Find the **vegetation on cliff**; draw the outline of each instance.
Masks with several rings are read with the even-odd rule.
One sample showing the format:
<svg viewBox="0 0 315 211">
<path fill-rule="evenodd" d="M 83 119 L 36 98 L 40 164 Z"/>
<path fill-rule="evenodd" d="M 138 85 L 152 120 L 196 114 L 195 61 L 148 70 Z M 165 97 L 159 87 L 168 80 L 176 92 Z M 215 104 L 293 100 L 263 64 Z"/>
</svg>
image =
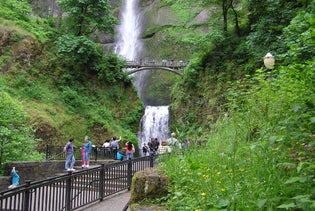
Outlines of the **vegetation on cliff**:
<svg viewBox="0 0 315 211">
<path fill-rule="evenodd" d="M 116 54 L 103 54 L 104 50 L 96 43 L 89 39 L 89 35 L 96 29 L 101 30 L 105 27 L 109 30 L 116 21 L 110 14 L 110 5 L 100 5 L 87 6 L 88 10 L 83 13 L 70 15 L 61 20 L 51 17 L 41 18 L 32 13 L 27 1 L 5 0 L 0 2 L 0 63 L 1 73 L 0 82 L 1 104 L 1 128 L 0 132 L 1 148 L 1 168 L 7 161 L 33 159 L 42 159 L 40 155 L 35 153 L 35 149 L 41 149 L 48 145 L 54 145 L 63 146 L 70 137 L 74 137 L 76 146 L 80 147 L 85 135 L 89 135 L 92 139 L 93 144 L 99 145 L 113 136 L 121 136 L 125 140 L 132 140 L 135 144 L 137 140 L 136 134 L 143 109 L 142 103 L 139 99 L 129 77 L 120 70 L 125 64 Z M 72 5 L 70 1 L 62 1 L 70 3 L 64 7 L 70 11 L 77 11 L 79 7 L 83 8 L 87 5 Z M 93 7 L 97 10 L 101 8 L 105 19 L 98 19 L 94 22 L 95 17 Z M 88 21 L 80 22 L 85 17 Z"/>
<path fill-rule="evenodd" d="M 172 100 L 172 131 L 176 131 L 181 141 L 189 140 L 189 148 L 175 153 L 161 164 L 161 168 L 171 179 L 168 196 L 157 200 L 174 210 L 272 210 L 277 209 L 310 210 L 315 208 L 314 175 L 315 88 L 314 79 L 314 7 L 314 1 L 271 1 L 201 0 L 195 1 L 193 10 L 189 0 L 144 1 L 158 4 L 163 10 L 161 14 L 173 13 L 171 16 L 159 16 L 164 25 L 152 24 L 145 32 L 147 46 L 152 46 L 147 55 L 157 59 L 187 59 L 191 64 L 183 71 L 185 75 L 174 83 L 164 83 L 173 85 Z M 81 22 L 70 15 L 69 19 L 41 18 L 34 16 L 26 1 L 4 0 L 0 2 L 0 66 L 2 71 L 0 80 L 1 110 L 0 141 L 2 166 L 6 161 L 20 159 L 25 153 L 23 145 L 28 152 L 38 146 L 49 144 L 62 145 L 72 135 L 79 143 L 85 135 L 90 135 L 96 143 L 114 135 L 122 135 L 124 139 L 136 140 L 135 134 L 143 107 L 131 85 L 130 79 L 120 70 L 124 63 L 114 54 L 103 55 L 103 50 L 88 37 L 98 25 L 97 22 Z M 262 67 L 262 58 L 268 51 L 276 56 L 276 67 L 270 71 Z M 77 1 L 69 1 L 68 9 L 84 9 L 86 5 L 76 5 Z M 196 21 L 202 13 L 210 15 L 205 22 Z M 110 28 L 115 21 L 110 15 L 107 23 Z M 82 15 L 89 20 L 91 14 L 86 11 Z M 31 158 L 41 158 L 40 154 L 34 153 Z M 159 41 L 151 44 L 151 37 Z M 158 57 L 152 56 L 159 51 Z"/>
<path fill-rule="evenodd" d="M 191 145 L 185 150 L 179 151 L 177 155 L 164 160 L 161 167 L 166 174 L 172 178 L 168 196 L 159 200 L 159 203 L 165 203 L 172 210 L 282 210 L 311 210 L 315 208 L 314 170 L 315 122 L 315 114 L 314 35 L 314 1 L 245 1 L 220 1 L 232 3 L 238 14 L 246 15 L 244 25 L 238 33 L 233 20 L 229 18 L 227 30 L 219 20 L 217 29 L 204 36 L 209 38 L 206 45 L 199 43 L 205 49 L 192 59 L 189 66 L 185 70 L 184 78 L 177 81 L 172 94 L 172 130 L 177 132 L 182 142 Z M 264 69 L 262 58 L 268 51 L 277 57 L 275 69 Z M 184 1 L 170 0 L 171 3 L 181 3 Z M 214 3 L 218 1 L 206 1 Z"/>
</svg>

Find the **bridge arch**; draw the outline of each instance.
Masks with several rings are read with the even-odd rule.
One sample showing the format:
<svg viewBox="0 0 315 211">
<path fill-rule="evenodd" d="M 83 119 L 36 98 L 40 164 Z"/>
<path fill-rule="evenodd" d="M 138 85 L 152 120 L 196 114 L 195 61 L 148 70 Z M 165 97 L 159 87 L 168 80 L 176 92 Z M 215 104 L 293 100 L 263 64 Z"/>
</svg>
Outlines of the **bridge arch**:
<svg viewBox="0 0 315 211">
<path fill-rule="evenodd" d="M 184 74 L 179 71 L 178 70 L 167 67 L 161 67 L 163 66 L 156 67 L 152 67 L 152 66 L 150 67 L 145 67 L 135 68 L 131 70 L 128 70 L 128 75 L 130 75 L 134 73 L 146 70 L 149 70 L 156 69 L 168 71 L 178 75 L 183 76 L 183 75 Z"/>
</svg>

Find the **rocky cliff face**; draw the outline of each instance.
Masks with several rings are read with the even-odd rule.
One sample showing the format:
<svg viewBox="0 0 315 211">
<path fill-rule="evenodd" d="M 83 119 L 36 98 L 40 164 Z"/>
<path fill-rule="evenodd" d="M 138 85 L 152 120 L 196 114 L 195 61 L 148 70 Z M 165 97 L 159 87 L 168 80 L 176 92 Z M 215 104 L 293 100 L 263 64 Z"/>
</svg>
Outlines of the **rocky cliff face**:
<svg viewBox="0 0 315 211">
<path fill-rule="evenodd" d="M 140 10 L 143 14 L 142 27 L 142 38 L 145 50 L 143 57 L 158 60 L 166 59 L 183 60 L 189 60 L 190 55 L 193 53 L 193 47 L 181 42 L 181 37 L 190 36 L 187 34 L 194 33 L 199 34 L 206 33 L 210 30 L 207 24 L 211 16 L 210 10 L 199 7 L 191 7 L 191 18 L 187 20 L 183 20 L 172 7 L 172 5 L 167 5 L 161 0 L 141 0 L 139 3 Z M 56 17 L 61 15 L 58 7 L 57 0 L 32 0 L 30 3 L 36 15 L 41 16 L 52 16 Z M 115 43 L 115 37 L 116 36 L 102 33 L 94 34 L 94 39 L 101 43 L 108 50 L 112 50 Z M 119 18 L 121 5 L 124 1 L 111 0 L 111 4 L 113 8 L 113 14 Z"/>
<path fill-rule="evenodd" d="M 172 8 L 172 5 L 165 5 L 162 0 L 157 0 L 153 1 L 148 1 L 142 5 L 142 11 L 144 12 L 143 27 L 143 33 L 142 38 L 145 44 L 146 55 L 144 56 L 158 60 L 166 59 L 171 60 L 189 60 L 190 56 L 193 52 L 193 47 L 183 43 L 181 38 L 187 36 L 192 33 L 200 34 L 209 32 L 209 28 L 207 24 L 210 18 L 210 12 L 204 8 L 194 7 L 190 8 L 193 14 L 191 19 L 185 20 Z"/>
<path fill-rule="evenodd" d="M 17 69 L 22 66 L 30 66 L 32 62 L 41 52 L 41 47 L 37 39 L 31 35 L 9 28 L 0 27 L 0 54 L 5 56 L 3 62 L 0 66 L 3 73 L 7 72 L 11 67 L 15 66 Z"/>
</svg>

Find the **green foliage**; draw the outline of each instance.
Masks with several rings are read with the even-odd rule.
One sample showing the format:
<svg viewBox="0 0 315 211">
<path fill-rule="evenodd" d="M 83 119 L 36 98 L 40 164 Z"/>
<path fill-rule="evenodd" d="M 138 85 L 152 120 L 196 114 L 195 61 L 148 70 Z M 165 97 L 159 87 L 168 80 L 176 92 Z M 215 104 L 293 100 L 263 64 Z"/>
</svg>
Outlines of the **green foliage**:
<svg viewBox="0 0 315 211">
<path fill-rule="evenodd" d="M 23 28 L 33 34 L 42 41 L 46 40 L 48 36 L 49 36 L 53 33 L 49 30 L 47 30 L 47 26 L 43 21 L 31 16 L 32 12 L 32 10 L 29 5 L 27 1 L 28 0 L 4 0 L 0 2 L 0 24 L 6 25 L 8 24 L 12 27 L 16 26 L 17 25 Z"/>
<path fill-rule="evenodd" d="M 28 4 L 27 0 L 19 0 L 21 1 L 13 0 L 4 0 L 2 1 L 1 2 L 1 17 L 6 18 L 4 19 L 23 21 L 29 21 L 29 16 L 28 16 L 32 11 Z"/>
<path fill-rule="evenodd" d="M 20 104 L 11 98 L 6 92 L 0 91 L 0 112 L 1 116 L 0 123 L 0 163 L 2 168 L 5 163 L 11 161 L 30 160 L 34 160 L 43 159 L 43 156 L 36 152 L 35 149 L 37 141 L 32 137 L 33 130 L 28 124 L 28 117 Z"/>
<path fill-rule="evenodd" d="M 68 107 L 70 111 L 82 111 L 82 109 L 84 109 L 86 100 L 85 102 L 84 96 L 83 98 L 82 95 L 81 95 L 75 90 L 69 87 L 63 87 L 63 90 L 61 96 L 64 102 Z"/>
<path fill-rule="evenodd" d="M 314 209 L 314 200 L 312 196 L 312 182 L 314 167 L 314 161 L 313 154 L 315 150 L 314 146 L 315 116 L 315 88 L 313 62 L 303 65 L 292 65 L 275 70 L 271 79 L 268 72 L 258 71 L 253 82 L 249 81 L 246 90 L 236 95 L 231 95 L 228 116 L 223 116 L 212 127 L 212 131 L 208 135 L 207 145 L 203 147 L 192 145 L 189 151 L 185 151 L 181 154 L 164 160 L 161 165 L 162 169 L 173 179 L 167 203 L 173 210 L 206 210 L 217 209 L 240 210 L 247 209 L 254 210 L 263 209 L 292 208 L 305 210 Z M 236 86 L 235 91 L 241 90 Z"/>
<path fill-rule="evenodd" d="M 66 30 L 71 32 L 78 37 L 83 35 L 88 36 L 96 30 L 108 32 L 113 34 L 113 28 L 116 23 L 117 25 L 117 19 L 111 15 L 111 6 L 109 0 L 79 0 L 81 1 L 73 0 L 60 0 L 59 4 L 67 15 L 66 21 L 67 21 L 65 26 Z"/>
<path fill-rule="evenodd" d="M 188 139 L 191 143 L 190 149 L 161 161 L 160 166 L 170 177 L 172 182 L 165 203 L 173 210 L 275 210 L 279 209 L 300 210 L 311 210 L 315 208 L 313 180 L 315 143 L 314 137 L 315 125 L 314 36 L 314 18 L 312 6 L 300 12 L 302 1 L 277 2 L 273 1 L 253 1 L 254 7 L 250 21 L 254 30 L 247 38 L 225 37 L 223 41 L 216 42 L 216 48 L 196 57 L 185 70 L 184 80 L 176 84 L 172 94 L 173 98 L 172 111 L 176 113 L 172 127 L 179 130 L 182 140 Z M 268 49 L 277 49 L 277 69 L 271 70 L 260 69 L 253 71 L 257 65 L 257 58 L 261 59 Z M 216 107 L 221 113 L 218 118 L 212 112 Z M 214 93 L 209 99 L 206 93 Z M 201 101 L 204 96 L 208 101 Z M 199 119 L 203 119 L 202 125 Z"/>
<path fill-rule="evenodd" d="M 97 65 L 96 69 L 98 73 L 98 78 L 100 81 L 105 80 L 110 83 L 114 83 L 118 81 L 122 81 L 123 82 L 127 85 L 131 85 L 131 80 L 128 75 L 128 74 L 122 71 L 123 67 L 125 66 L 125 62 L 116 54 L 111 53 L 106 55 L 105 55 L 101 61 Z"/>
<path fill-rule="evenodd" d="M 309 12 L 302 11 L 292 20 L 290 25 L 283 30 L 283 35 L 287 46 L 289 50 L 287 54 L 283 55 L 284 58 L 287 58 L 286 63 L 296 62 L 302 60 L 308 60 L 314 57 L 315 53 L 314 49 L 315 45 L 315 34 L 314 30 L 315 26 L 315 22 L 314 9 Z"/>
<path fill-rule="evenodd" d="M 23 74 L 21 74 L 17 76 L 15 81 L 12 81 L 12 85 L 19 90 L 20 95 L 26 98 L 31 99 L 35 99 L 40 100 L 42 97 L 42 93 L 41 86 L 35 81 L 34 81 Z"/>
<path fill-rule="evenodd" d="M 252 54 L 257 58 L 261 58 L 261 55 L 265 55 L 267 51 L 268 52 L 277 52 L 277 54 L 281 54 L 287 51 L 287 48 L 282 40 L 283 29 L 288 26 L 293 17 L 296 15 L 299 10 L 304 10 L 303 5 L 296 1 L 260 1 L 258 2 L 254 0 L 250 2 L 249 10 L 252 11 L 249 17 L 251 29 L 252 31 L 247 38 L 248 48 L 252 49 Z"/>
<path fill-rule="evenodd" d="M 190 1 L 182 0 L 177 0 L 171 7 L 174 12 L 178 15 L 183 22 L 188 22 L 192 20 L 200 11 L 196 10 L 192 10 L 191 6 L 191 2 Z M 197 8 L 201 1 L 195 1 L 194 4 L 195 8 Z M 167 1 L 166 3 L 168 3 Z"/>
<path fill-rule="evenodd" d="M 59 38 L 57 42 L 58 52 L 59 56 L 63 58 L 62 63 L 68 68 L 73 68 L 75 72 L 79 72 L 86 69 L 89 70 L 95 70 L 96 66 L 102 57 L 102 52 L 101 48 L 97 46 L 97 44 L 87 38 L 88 37 L 82 36 L 64 35 Z"/>
</svg>

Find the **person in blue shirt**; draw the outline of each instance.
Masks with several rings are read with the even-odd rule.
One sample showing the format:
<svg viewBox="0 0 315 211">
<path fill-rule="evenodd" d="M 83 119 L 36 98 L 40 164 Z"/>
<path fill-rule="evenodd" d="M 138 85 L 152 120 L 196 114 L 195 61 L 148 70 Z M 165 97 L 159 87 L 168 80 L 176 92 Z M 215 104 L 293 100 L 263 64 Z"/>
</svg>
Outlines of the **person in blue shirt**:
<svg viewBox="0 0 315 211">
<path fill-rule="evenodd" d="M 65 155 L 66 153 L 65 169 L 68 171 L 75 171 L 74 166 L 75 162 L 74 149 L 73 144 L 74 138 L 71 138 L 65 146 L 64 149 Z"/>
<path fill-rule="evenodd" d="M 17 173 L 15 169 L 15 167 L 13 167 L 11 172 L 12 180 L 11 182 L 13 183 L 7 188 L 11 189 L 17 187 L 19 184 L 20 177 Z"/>
<path fill-rule="evenodd" d="M 89 137 L 87 136 L 85 136 L 85 143 L 83 149 L 84 147 L 84 161 L 83 168 L 89 168 L 90 154 L 92 150 L 92 142 L 91 142 Z"/>
</svg>

